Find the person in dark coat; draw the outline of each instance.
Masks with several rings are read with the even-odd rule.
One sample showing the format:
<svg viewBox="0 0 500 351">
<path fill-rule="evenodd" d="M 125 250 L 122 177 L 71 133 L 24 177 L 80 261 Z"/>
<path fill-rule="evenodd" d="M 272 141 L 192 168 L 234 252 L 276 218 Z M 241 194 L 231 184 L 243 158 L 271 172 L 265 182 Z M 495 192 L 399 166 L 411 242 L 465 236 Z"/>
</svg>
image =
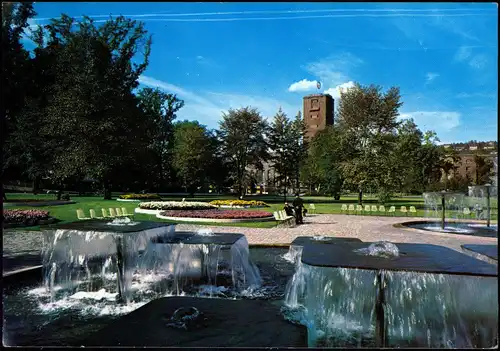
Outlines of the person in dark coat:
<svg viewBox="0 0 500 351">
<path fill-rule="evenodd" d="M 303 224 L 303 216 L 302 216 L 304 204 L 303 205 L 303 201 L 300 197 L 298 193 L 297 193 L 295 198 L 292 204 L 293 205 L 296 216 L 295 218 L 296 220 L 296 224 Z"/>
<path fill-rule="evenodd" d="M 287 216 L 294 216 L 294 212 L 292 207 L 287 203 L 289 202 L 285 202 L 284 206 L 284 210 Z"/>
</svg>

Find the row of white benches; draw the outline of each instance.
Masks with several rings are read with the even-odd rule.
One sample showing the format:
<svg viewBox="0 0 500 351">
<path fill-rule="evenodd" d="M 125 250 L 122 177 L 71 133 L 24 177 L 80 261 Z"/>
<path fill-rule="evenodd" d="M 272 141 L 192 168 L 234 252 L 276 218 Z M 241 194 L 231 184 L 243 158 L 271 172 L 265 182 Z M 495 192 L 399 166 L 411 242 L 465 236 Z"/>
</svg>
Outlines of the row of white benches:
<svg viewBox="0 0 500 351">
<path fill-rule="evenodd" d="M 377 206 L 375 205 L 365 205 L 364 207 L 361 205 L 352 205 L 342 204 L 341 211 L 348 214 L 355 213 L 383 213 L 396 214 L 396 206 L 390 206 L 387 212 L 384 205 Z M 407 214 L 409 213 L 412 215 L 416 215 L 417 211 L 414 206 L 410 206 L 409 209 L 405 206 L 401 206 L 399 211 L 403 214 Z"/>
<path fill-rule="evenodd" d="M 90 217 L 87 217 L 83 209 L 77 209 L 76 212 L 78 220 L 99 219 L 109 218 L 126 217 L 133 217 L 133 214 L 128 213 L 127 209 L 124 207 L 120 208 L 109 208 L 109 212 L 104 208 L 101 209 L 102 216 L 97 216 L 96 212 L 93 208 L 89 210 Z"/>
</svg>

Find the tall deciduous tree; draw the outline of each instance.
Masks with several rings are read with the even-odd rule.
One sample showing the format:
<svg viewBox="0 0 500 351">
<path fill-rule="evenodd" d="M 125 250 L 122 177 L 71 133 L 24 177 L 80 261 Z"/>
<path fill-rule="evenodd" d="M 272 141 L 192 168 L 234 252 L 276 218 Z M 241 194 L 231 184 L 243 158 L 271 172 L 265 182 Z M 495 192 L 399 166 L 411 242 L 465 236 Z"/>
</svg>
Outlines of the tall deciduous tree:
<svg viewBox="0 0 500 351">
<path fill-rule="evenodd" d="M 196 191 L 196 189 L 204 183 L 207 175 L 207 170 L 211 164 L 212 158 L 210 147 L 211 142 L 209 134 L 205 127 L 194 121 L 183 121 L 174 124 L 174 131 L 173 165 L 178 177 L 182 182 L 186 190 L 193 196 Z"/>
<path fill-rule="evenodd" d="M 2 169 L 2 180 L 19 178 L 19 171 L 23 169 L 21 161 L 11 147 L 12 135 L 13 131 L 16 127 L 16 118 L 21 110 L 25 105 L 26 92 L 30 89 L 31 82 L 27 67 L 29 64 L 29 54 L 22 45 L 21 38 L 29 25 L 28 20 L 36 15 L 32 2 L 2 2 L 2 40 L 1 44 L 2 60 L 2 82 L 1 127 L 1 138 L 4 143 Z"/>
<path fill-rule="evenodd" d="M 256 108 L 245 107 L 237 110 L 231 109 L 222 115 L 218 136 L 221 142 L 221 148 L 225 158 L 231 165 L 233 178 L 237 186 L 239 196 L 243 195 L 244 183 L 247 173 L 247 166 L 251 165 L 261 169 L 262 162 L 268 158 L 267 145 L 264 135 L 267 129 L 267 124 Z"/>
<path fill-rule="evenodd" d="M 62 15 L 60 19 L 54 19 L 44 28 L 48 33 L 48 40 L 43 49 L 54 50 L 56 54 L 55 64 L 56 76 L 52 91 L 52 98 L 46 109 L 47 126 L 44 132 L 48 134 L 53 142 L 54 160 L 51 170 L 55 179 L 62 182 L 77 175 L 85 175 L 101 180 L 104 185 L 104 198 L 110 199 L 112 179 L 119 177 L 116 170 L 133 159 L 135 150 L 142 146 L 144 133 L 142 125 L 142 118 L 137 101 L 132 92 L 138 85 L 138 78 L 147 67 L 151 41 L 142 23 L 121 17 L 109 20 L 99 27 L 87 16 L 78 24 L 70 17 Z M 143 53 L 143 61 L 137 64 L 133 60 L 138 52 Z"/>
<path fill-rule="evenodd" d="M 310 188 L 317 186 L 320 193 L 325 194 L 339 198 L 343 180 L 341 168 L 341 163 L 343 159 L 343 145 L 342 136 L 338 129 L 334 127 L 328 127 L 316 134 L 309 144 L 309 151 L 306 163 L 302 173 L 302 177 L 305 182 L 309 184 Z"/>
<path fill-rule="evenodd" d="M 381 87 L 373 85 L 367 86 L 356 84 L 353 88 L 342 91 L 337 112 L 337 119 L 340 129 L 349 141 L 349 146 L 346 152 L 347 159 L 343 164 L 343 171 L 347 184 L 359 191 L 359 203 L 362 203 L 363 190 L 370 186 L 376 187 L 379 192 L 386 193 L 391 189 L 396 171 L 392 164 L 389 155 L 395 142 L 395 131 L 398 124 L 397 118 L 399 114 L 399 109 L 402 105 L 398 88 L 392 87 L 383 93 Z"/>
<path fill-rule="evenodd" d="M 169 172 L 172 166 L 173 130 L 173 121 L 175 120 L 177 112 L 184 106 L 184 101 L 180 99 L 174 94 L 167 93 L 163 92 L 158 89 L 146 88 L 140 90 L 138 94 L 139 102 L 139 106 L 146 119 L 149 140 L 150 140 L 149 150 L 152 152 L 154 171 L 157 180 L 155 188 L 159 189 L 164 186 L 167 179 L 171 178 Z"/>
</svg>

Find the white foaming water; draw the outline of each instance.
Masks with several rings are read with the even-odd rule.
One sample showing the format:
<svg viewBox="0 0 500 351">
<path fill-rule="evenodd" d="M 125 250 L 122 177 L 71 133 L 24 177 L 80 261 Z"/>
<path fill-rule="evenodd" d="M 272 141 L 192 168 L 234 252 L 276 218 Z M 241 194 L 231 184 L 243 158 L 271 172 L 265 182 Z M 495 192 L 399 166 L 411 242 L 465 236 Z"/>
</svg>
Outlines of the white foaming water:
<svg viewBox="0 0 500 351">
<path fill-rule="evenodd" d="M 315 235 L 311 238 L 314 240 L 320 241 L 325 239 L 325 236 L 319 235 Z"/>
<path fill-rule="evenodd" d="M 107 225 L 114 226 L 134 226 L 140 223 L 138 222 L 130 221 L 132 220 L 128 217 L 118 217 L 120 218 L 116 218 L 112 221 L 107 223 Z"/>
<path fill-rule="evenodd" d="M 371 244 L 366 248 L 364 248 L 353 250 L 355 252 L 370 256 L 385 257 L 385 258 L 398 257 L 399 255 L 399 250 L 395 244 L 389 242 L 383 241 L 379 241 L 381 242 L 376 242 Z"/>
<path fill-rule="evenodd" d="M 214 233 L 213 232 L 210 228 L 200 228 L 197 232 L 198 235 L 203 236 L 213 236 Z"/>
<path fill-rule="evenodd" d="M 301 258 L 303 250 L 303 246 L 300 246 L 290 245 L 289 250 L 288 252 L 281 256 L 283 259 L 291 263 L 296 264 Z"/>
<path fill-rule="evenodd" d="M 93 292 L 88 292 L 80 291 L 68 297 L 71 299 L 82 300 L 86 299 L 100 301 L 104 300 L 111 301 L 116 301 L 118 296 L 118 294 L 116 293 L 112 293 L 108 292 L 104 289 L 100 289 L 99 291 Z"/>
<path fill-rule="evenodd" d="M 426 230 L 441 232 L 445 233 L 447 232 L 451 233 L 455 233 L 470 234 L 474 231 L 465 227 L 457 227 L 446 225 L 444 229 L 437 225 L 431 225 L 433 226 L 428 225 L 430 226 L 423 226 L 422 228 Z"/>
</svg>

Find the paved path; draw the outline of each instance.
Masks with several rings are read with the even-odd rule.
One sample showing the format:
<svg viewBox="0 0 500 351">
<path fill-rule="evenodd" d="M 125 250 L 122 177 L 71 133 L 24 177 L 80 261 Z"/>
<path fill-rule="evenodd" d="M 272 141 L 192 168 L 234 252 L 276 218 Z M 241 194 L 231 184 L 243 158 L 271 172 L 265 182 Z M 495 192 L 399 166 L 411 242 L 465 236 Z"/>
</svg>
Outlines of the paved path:
<svg viewBox="0 0 500 351">
<path fill-rule="evenodd" d="M 462 252 L 460 245 L 465 244 L 498 244 L 497 238 L 476 237 L 460 235 L 431 233 L 426 231 L 412 229 L 394 228 L 393 224 L 416 219 L 414 218 L 366 216 L 340 215 L 322 215 L 305 216 L 305 224 L 292 228 L 253 228 L 231 227 L 218 227 L 208 226 L 215 232 L 229 232 L 245 234 L 250 245 L 255 244 L 289 244 L 298 236 L 322 235 L 340 237 L 356 237 L 365 242 L 369 242 L 385 240 L 393 242 L 419 243 L 441 245 Z M 42 247 L 42 236 L 40 232 L 4 231 L 3 238 L 3 273 L 15 270 L 41 264 L 40 251 Z M 180 231 L 197 230 L 206 226 L 179 224 L 176 228 Z"/>
</svg>

